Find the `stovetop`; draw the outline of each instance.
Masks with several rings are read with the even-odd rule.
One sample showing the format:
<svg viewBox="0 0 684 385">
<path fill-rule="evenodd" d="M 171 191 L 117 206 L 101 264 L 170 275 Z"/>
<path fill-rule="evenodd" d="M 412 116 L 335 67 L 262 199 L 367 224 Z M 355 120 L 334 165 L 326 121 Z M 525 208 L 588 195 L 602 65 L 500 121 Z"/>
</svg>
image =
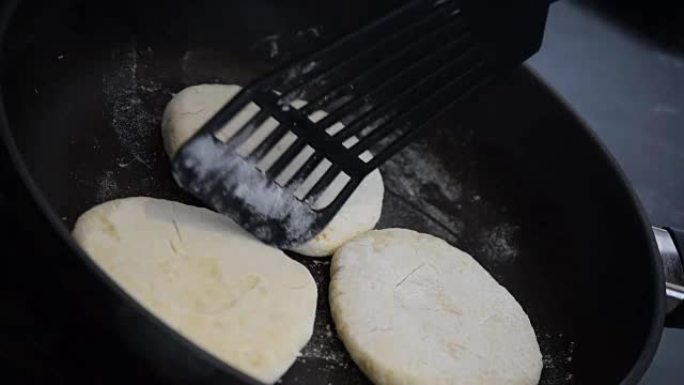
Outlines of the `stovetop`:
<svg viewBox="0 0 684 385">
<path fill-rule="evenodd" d="M 552 4 L 541 51 L 529 61 L 530 66 L 560 94 L 596 132 L 617 160 L 633 184 L 651 220 L 654 225 L 684 228 L 684 5 L 670 6 L 661 0 L 650 3 L 642 1 L 586 1 L 562 1 Z M 666 328 L 656 358 L 641 383 L 651 385 L 682 385 L 684 379 L 684 330 Z"/>
</svg>

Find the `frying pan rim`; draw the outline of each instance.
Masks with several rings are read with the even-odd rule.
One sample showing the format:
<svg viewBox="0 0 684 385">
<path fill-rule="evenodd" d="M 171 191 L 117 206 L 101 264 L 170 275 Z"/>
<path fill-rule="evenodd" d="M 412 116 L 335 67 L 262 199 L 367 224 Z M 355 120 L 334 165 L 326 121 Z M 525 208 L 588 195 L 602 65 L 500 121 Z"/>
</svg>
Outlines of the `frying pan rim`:
<svg viewBox="0 0 684 385">
<path fill-rule="evenodd" d="M 10 131 L 5 108 L 3 88 L 0 83 L 0 135 L 14 168 L 40 212 L 66 244 L 83 261 L 90 271 L 94 273 L 128 305 L 130 305 L 167 335 L 185 347 L 197 353 L 196 357 L 218 370 L 247 385 L 258 385 L 262 383 L 215 357 L 198 346 L 162 321 L 137 301 L 102 270 L 95 263 L 75 241 L 67 228 L 47 200 L 33 178 L 18 148 Z M 638 217 L 642 229 L 645 233 L 649 243 L 652 274 L 656 275 L 653 281 L 655 297 L 649 332 L 638 356 L 630 369 L 622 380 L 621 384 L 633 384 L 638 382 L 650 365 L 660 341 L 664 325 L 665 311 L 665 278 L 661 260 L 658 253 L 650 222 L 631 184 L 627 179 L 625 173 L 599 137 L 569 104 L 539 76 L 537 72 L 525 65 L 524 69 L 538 86 L 554 97 L 565 111 L 588 138 L 600 150 L 603 159 L 616 175 Z M 4 45 L 7 28 L 20 0 L 8 0 L 0 9 L 0 46 Z"/>
<path fill-rule="evenodd" d="M 599 136 L 569 103 L 565 99 L 560 93 L 552 88 L 547 82 L 543 81 L 540 73 L 524 63 L 524 65 L 540 88 L 541 87 L 558 101 L 583 132 L 593 144 L 597 146 L 603 159 L 614 171 L 623 190 L 627 193 L 630 203 L 636 210 L 640 226 L 646 235 L 649 245 L 652 274 L 656 276 L 653 289 L 655 294 L 654 303 L 655 311 L 652 315 L 649 333 L 642 349 L 629 372 L 623 378 L 620 384 L 637 384 L 650 366 L 656 352 L 662 336 L 665 321 L 666 305 L 665 276 L 662 258 L 660 256 L 651 223 L 631 183 L 620 165 Z"/>
<path fill-rule="evenodd" d="M 70 249 L 75 252 L 79 259 L 84 262 L 88 269 L 92 272 L 127 305 L 131 306 L 149 321 L 159 328 L 161 332 L 195 353 L 197 358 L 208 364 L 213 368 L 230 376 L 245 385 L 266 385 L 252 377 L 212 355 L 172 328 L 146 308 L 119 285 L 98 266 L 76 242 L 71 233 L 48 202 L 33 178 L 18 148 L 10 131 L 5 108 L 3 87 L 0 83 L 0 134 L 15 171 L 29 192 L 31 198 L 38 207 L 39 211 Z M 7 28 L 20 0 L 9 0 L 0 10 L 0 47 L 4 46 Z M 4 59 L 0 56 L 0 62 Z"/>
</svg>

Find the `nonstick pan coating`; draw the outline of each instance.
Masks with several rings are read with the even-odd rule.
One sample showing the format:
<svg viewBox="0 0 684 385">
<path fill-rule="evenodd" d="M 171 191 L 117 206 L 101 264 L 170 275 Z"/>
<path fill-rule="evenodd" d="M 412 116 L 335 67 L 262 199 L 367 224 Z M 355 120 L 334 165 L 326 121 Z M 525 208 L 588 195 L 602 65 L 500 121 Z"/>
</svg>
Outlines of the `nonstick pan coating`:
<svg viewBox="0 0 684 385">
<path fill-rule="evenodd" d="M 662 328 L 662 277 L 643 215 L 617 167 L 591 134 L 558 99 L 526 69 L 518 69 L 463 108 L 444 114 L 424 138 L 410 146 L 381 168 L 387 189 L 379 227 L 405 227 L 437 235 L 472 254 L 488 271 L 516 297 L 531 318 L 545 359 L 541 385 L 634 383 L 649 363 Z M 96 204 L 114 198 L 144 195 L 198 204 L 175 185 L 160 139 L 161 111 L 174 93 L 189 85 L 215 82 L 244 84 L 281 61 L 321 45 L 393 6 L 391 2 L 376 2 L 370 9 L 366 2 L 179 2 L 31 2 L 19 5 L 3 44 L 2 90 L 9 127 L 21 158 L 64 235 L 81 213 Z M 290 255 L 310 269 L 319 286 L 319 301 L 314 336 L 283 380 L 284 384 L 368 384 L 335 335 L 327 299 L 329 260 Z M 194 377 L 168 368 L 180 355 L 195 354 L 200 366 L 217 367 L 176 336 L 154 348 L 161 327 L 124 296 L 115 313 L 136 314 L 151 331 L 148 335 L 118 319 L 121 335 L 136 349 L 145 344 L 145 358 L 152 369 L 136 373 L 152 383 L 159 376 L 181 382 Z M 230 376 L 221 371 L 199 378 L 221 382 Z"/>
</svg>

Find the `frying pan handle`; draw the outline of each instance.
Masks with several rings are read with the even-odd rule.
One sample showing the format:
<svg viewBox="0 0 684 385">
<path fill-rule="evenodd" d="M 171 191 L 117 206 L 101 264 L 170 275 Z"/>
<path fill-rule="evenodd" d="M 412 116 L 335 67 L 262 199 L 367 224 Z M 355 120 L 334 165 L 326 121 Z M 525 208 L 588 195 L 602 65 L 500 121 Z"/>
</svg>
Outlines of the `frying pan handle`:
<svg viewBox="0 0 684 385">
<path fill-rule="evenodd" d="M 678 229 L 653 227 L 653 230 L 660 254 L 662 258 L 665 271 L 666 281 L 667 311 L 666 326 L 684 328 L 684 231 Z"/>
</svg>

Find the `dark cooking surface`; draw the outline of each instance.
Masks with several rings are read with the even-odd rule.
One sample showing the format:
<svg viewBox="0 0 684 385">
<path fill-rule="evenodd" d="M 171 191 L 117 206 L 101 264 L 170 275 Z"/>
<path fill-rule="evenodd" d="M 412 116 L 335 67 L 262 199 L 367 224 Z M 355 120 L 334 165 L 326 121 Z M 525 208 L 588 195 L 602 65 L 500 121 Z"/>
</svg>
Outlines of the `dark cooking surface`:
<svg viewBox="0 0 684 385">
<path fill-rule="evenodd" d="M 619 1 L 590 0 L 570 1 L 555 2 L 551 7 L 542 50 L 530 60 L 530 65 L 556 90 L 565 98 L 598 134 L 621 165 L 635 188 L 653 224 L 684 227 L 684 8 L 681 2 L 656 1 L 652 3 L 637 0 Z M 651 367 L 642 381 L 643 385 L 681 385 L 684 381 L 684 330 L 666 328 L 658 352 Z"/>
<path fill-rule="evenodd" d="M 469 118 L 463 126 L 449 124 L 449 117 L 442 120 L 438 131 L 384 167 L 388 189 L 381 225 L 404 226 L 434 233 L 469 251 L 522 302 L 535 325 L 546 357 L 543 384 L 601 381 L 609 384 L 624 373 L 641 347 L 628 343 L 641 328 L 630 328 L 625 320 L 643 325 L 650 315 L 634 304 L 649 300 L 647 292 L 630 292 L 630 287 L 600 286 L 600 297 L 585 282 L 600 282 L 602 274 L 612 274 L 628 281 L 649 268 L 643 264 L 645 249 L 625 249 L 617 238 L 607 243 L 599 226 L 603 218 L 612 218 L 635 234 L 642 230 L 622 214 L 630 208 L 609 199 L 622 193 L 614 186 L 598 196 L 572 180 L 610 181 L 613 175 L 598 165 L 603 163 L 593 147 L 573 163 L 557 154 L 584 143 L 574 120 L 527 72 L 519 71 L 485 97 L 480 116 Z M 46 66 L 16 69 L 10 82 L 16 127 L 43 130 L 40 138 L 19 129 L 15 132 L 31 169 L 65 224 L 70 227 L 78 214 L 93 204 L 110 198 L 140 194 L 186 199 L 172 183 L 157 131 L 161 111 L 171 92 L 200 81 L 241 81 L 263 68 L 264 61 L 249 62 L 211 49 L 188 49 L 197 43 L 185 40 L 181 31 L 161 29 L 166 38 L 153 37 L 144 23 L 135 27 L 144 31 L 133 38 L 130 30 L 114 31 L 117 40 L 110 46 L 99 46 L 96 37 L 85 34 L 45 36 L 28 34 L 28 45 L 49 42 L 52 50 L 20 51 Z M 98 329 L 99 317 L 111 310 L 99 301 L 103 289 L 78 261 L 50 242 L 28 217 L 3 222 L 12 238 L 23 240 L 10 249 L 16 260 L 5 259 L 3 283 L 14 291 L 9 304 L 17 317 L 2 318 L 2 329 L 18 331 L 7 335 L 2 356 L 12 357 L 13 374 L 44 382 L 47 378 L 73 382 L 74 377 L 95 383 L 159 382 L 157 374 L 171 370 L 158 360 L 153 368 L 132 354 L 115 329 Z M 285 380 L 296 385 L 316 376 L 316 383 L 365 383 L 329 330 L 325 274 L 327 263 L 303 259 L 320 282 L 321 304 L 314 337 Z M 254 50 L 277 51 L 268 30 L 251 31 L 258 42 Z M 314 32 L 304 24 L 286 34 L 296 44 L 299 32 L 310 38 Z M 558 163 L 553 172 L 532 161 L 530 154 Z M 618 256 L 633 266 L 616 273 L 610 269 Z M 60 23 L 76 23 L 78 32 L 96 27 L 82 21 L 57 18 Z M 568 211 L 564 203 L 571 199 L 584 203 L 581 211 Z M 306 20 L 306 15 L 289 15 L 288 22 Z M 562 144 L 560 149 L 537 145 L 555 141 Z M 575 239 L 580 223 L 588 238 Z M 46 9 L 45 22 L 57 20 Z M 41 239 L 31 240 L 31 234 L 41 234 Z M 583 261 L 578 255 L 596 256 Z M 105 19 L 119 17 L 105 12 Z M 52 125 L 63 127 L 55 134 Z"/>
</svg>

